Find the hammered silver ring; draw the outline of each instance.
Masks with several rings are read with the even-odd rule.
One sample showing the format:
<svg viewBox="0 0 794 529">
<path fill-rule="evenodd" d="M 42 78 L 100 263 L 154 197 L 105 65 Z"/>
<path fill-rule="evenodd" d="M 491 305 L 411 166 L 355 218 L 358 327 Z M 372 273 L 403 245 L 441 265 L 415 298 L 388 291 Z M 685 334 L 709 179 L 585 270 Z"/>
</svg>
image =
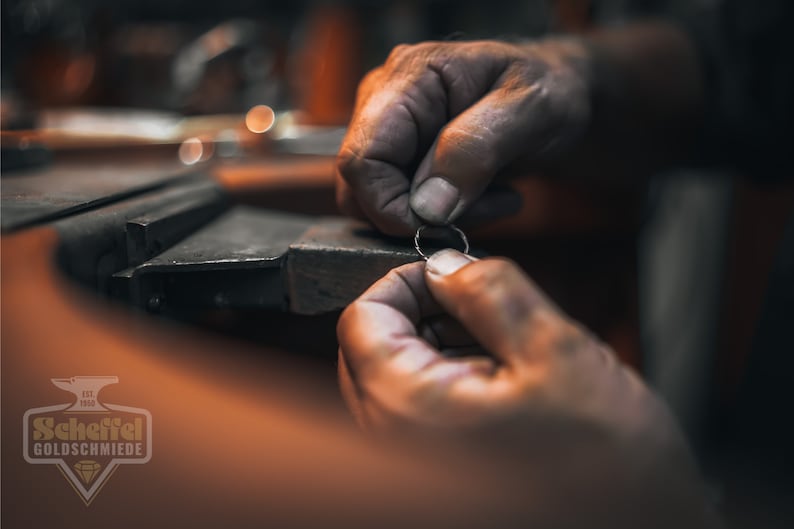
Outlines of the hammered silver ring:
<svg viewBox="0 0 794 529">
<path fill-rule="evenodd" d="M 457 233 L 460 237 L 464 245 L 463 253 L 468 254 L 470 248 L 468 239 L 463 231 L 453 224 L 447 224 L 442 226 L 432 226 L 435 227 L 445 227 Z M 422 231 L 430 225 L 420 225 L 415 234 L 414 241 L 415 249 L 424 260 L 428 260 L 429 256 L 424 253 L 421 248 L 420 241 Z"/>
</svg>

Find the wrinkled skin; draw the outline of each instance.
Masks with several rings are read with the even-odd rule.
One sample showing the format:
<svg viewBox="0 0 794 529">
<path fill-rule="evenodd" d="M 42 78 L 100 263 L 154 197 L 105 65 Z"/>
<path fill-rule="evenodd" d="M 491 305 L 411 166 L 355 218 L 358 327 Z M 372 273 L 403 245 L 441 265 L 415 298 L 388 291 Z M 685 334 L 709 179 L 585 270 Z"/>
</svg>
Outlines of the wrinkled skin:
<svg viewBox="0 0 794 529">
<path fill-rule="evenodd" d="M 440 224 L 455 221 L 465 211 L 486 218 L 516 210 L 516 196 L 500 191 L 481 197 L 500 170 L 520 159 L 529 165 L 564 152 L 584 133 L 590 118 L 588 78 L 584 66 L 585 48 L 574 41 L 558 40 L 535 44 L 515 44 L 493 41 L 467 42 L 431 42 L 395 48 L 384 65 L 370 73 L 361 83 L 354 114 L 337 159 L 337 202 L 345 213 L 371 221 L 379 230 L 392 235 L 407 235 L 424 222 Z"/>
<path fill-rule="evenodd" d="M 611 350 L 555 307 L 513 262 L 501 258 L 475 259 L 450 249 L 437 253 L 425 263 L 412 263 L 392 270 L 346 309 L 338 322 L 340 380 L 344 397 L 360 425 L 376 435 L 441 443 L 448 450 L 465 449 L 488 465 L 502 465 L 505 480 L 524 492 L 535 513 L 529 521 L 553 520 L 556 526 L 587 527 L 670 527 L 715 527 L 719 525 L 706 503 L 699 476 L 685 441 L 668 410 L 631 370 L 622 365 Z"/>
<path fill-rule="evenodd" d="M 499 258 L 477 259 L 447 249 L 433 256 L 425 266 L 417 262 L 394 269 L 346 309 L 339 321 L 340 361 L 345 396 L 362 426 L 388 430 L 411 424 L 436 428 L 477 427 L 509 418 L 529 418 L 556 415 L 593 424 L 627 441 L 641 438 L 658 439 L 661 444 L 684 446 L 674 421 L 661 403 L 631 370 L 622 365 L 607 346 L 559 311 L 513 262 Z M 452 266 L 459 266 L 459 270 L 445 274 Z"/>
<path fill-rule="evenodd" d="M 472 258 L 447 249 L 427 260 L 394 269 L 345 310 L 338 324 L 340 380 L 343 394 L 359 423 L 370 432 L 391 437 L 416 436 L 423 442 L 441 441 L 448 449 L 473 443 L 472 460 L 505 465 L 504 479 L 512 480 L 555 524 L 577 504 L 570 526 L 704 527 L 716 523 L 708 510 L 698 473 L 682 434 L 668 410 L 632 371 L 620 364 L 612 351 L 564 314 L 509 260 Z M 386 234 L 406 236 L 425 223 L 442 224 L 511 213 L 517 206 L 514 195 L 494 191 L 493 181 L 514 170 L 548 168 L 560 175 L 594 165 L 603 173 L 618 169 L 633 175 L 674 158 L 688 138 L 670 131 L 687 128 L 699 104 L 699 76 L 690 41 L 679 30 L 661 23 L 612 31 L 595 40 L 555 39 L 519 44 L 496 42 L 434 42 L 398 47 L 383 64 L 361 82 L 355 111 L 337 159 L 337 201 L 343 212 L 369 221 Z M 603 160 L 618 160 L 615 166 L 602 165 Z"/>
</svg>

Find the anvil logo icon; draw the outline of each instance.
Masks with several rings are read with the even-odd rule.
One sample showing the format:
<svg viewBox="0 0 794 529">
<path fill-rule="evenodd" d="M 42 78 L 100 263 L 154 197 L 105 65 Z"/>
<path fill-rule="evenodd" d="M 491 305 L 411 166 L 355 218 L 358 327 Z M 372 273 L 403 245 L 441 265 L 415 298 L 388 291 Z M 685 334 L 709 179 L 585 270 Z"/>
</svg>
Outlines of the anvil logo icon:
<svg viewBox="0 0 794 529">
<path fill-rule="evenodd" d="M 57 387 L 73 394 L 75 398 L 73 402 L 31 409 L 25 413 L 23 421 L 23 448 L 25 460 L 32 464 L 49 464 L 56 465 L 84 502 L 88 506 L 120 464 L 142 464 L 150 461 L 152 441 L 152 420 L 150 412 L 144 409 L 105 403 L 99 401 L 99 393 L 106 385 L 118 383 L 119 379 L 115 376 L 75 376 L 68 378 L 52 378 L 52 383 Z"/>
</svg>

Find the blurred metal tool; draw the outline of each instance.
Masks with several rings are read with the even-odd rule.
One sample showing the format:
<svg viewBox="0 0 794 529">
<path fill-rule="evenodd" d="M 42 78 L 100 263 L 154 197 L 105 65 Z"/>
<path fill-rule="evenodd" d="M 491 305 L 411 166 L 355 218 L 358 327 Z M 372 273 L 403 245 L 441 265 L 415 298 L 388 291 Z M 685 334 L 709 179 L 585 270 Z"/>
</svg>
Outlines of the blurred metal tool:
<svg viewBox="0 0 794 529">
<path fill-rule="evenodd" d="M 179 102 L 176 106 L 183 106 L 199 88 L 202 80 L 211 62 L 232 51 L 252 46 L 258 41 L 260 29 L 254 21 L 244 20 L 229 20 L 216 26 L 182 48 L 173 59 L 171 70 L 171 77 L 174 94 L 175 102 Z"/>
</svg>

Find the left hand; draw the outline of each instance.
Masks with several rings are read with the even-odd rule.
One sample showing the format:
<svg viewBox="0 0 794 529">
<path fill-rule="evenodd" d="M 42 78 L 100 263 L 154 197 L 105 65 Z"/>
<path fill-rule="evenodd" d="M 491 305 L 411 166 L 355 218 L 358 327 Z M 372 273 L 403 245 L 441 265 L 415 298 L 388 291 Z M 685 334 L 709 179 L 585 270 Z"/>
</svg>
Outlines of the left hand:
<svg viewBox="0 0 794 529">
<path fill-rule="evenodd" d="M 589 53 L 583 44 L 575 39 L 550 39 L 520 44 L 494 41 L 436 42 L 397 46 L 383 65 L 366 75 L 359 87 L 355 110 L 337 159 L 336 193 L 338 205 L 343 212 L 369 220 L 382 232 L 392 235 L 408 235 L 424 223 L 443 224 L 455 221 L 465 212 L 471 218 L 492 218 L 516 212 L 521 202 L 516 194 L 490 187 L 497 174 L 514 165 L 537 169 L 537 163 L 569 153 L 588 127 L 590 119 Z"/>
</svg>

